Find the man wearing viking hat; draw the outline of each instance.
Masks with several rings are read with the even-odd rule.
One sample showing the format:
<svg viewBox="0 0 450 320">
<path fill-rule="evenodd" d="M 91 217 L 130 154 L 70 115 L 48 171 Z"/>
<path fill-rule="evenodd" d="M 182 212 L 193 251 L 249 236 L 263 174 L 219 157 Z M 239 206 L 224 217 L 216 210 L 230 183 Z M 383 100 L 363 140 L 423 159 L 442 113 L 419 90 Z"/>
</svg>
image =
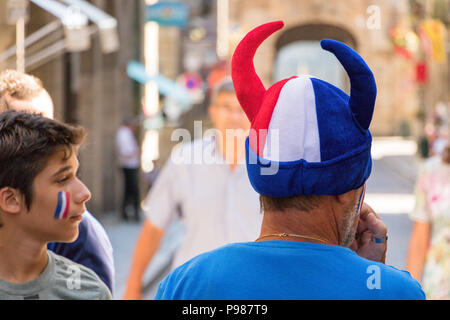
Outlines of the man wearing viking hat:
<svg viewBox="0 0 450 320">
<path fill-rule="evenodd" d="M 251 31 L 238 46 L 232 59 L 232 77 L 239 101 L 251 123 L 251 132 L 246 142 L 248 176 L 253 187 L 260 195 L 261 208 L 264 213 L 260 236 L 253 242 L 231 244 L 195 257 L 169 274 L 160 285 L 156 299 L 251 299 L 425 299 L 424 294 L 418 282 L 407 273 L 384 264 L 387 245 L 387 228 L 369 206 L 364 204 L 365 184 L 371 172 L 371 135 L 369 129 L 376 98 L 376 85 L 372 72 L 364 61 L 354 50 L 342 43 L 332 40 L 322 40 L 321 47 L 334 54 L 349 75 L 351 86 L 350 96 L 329 83 L 308 75 L 301 75 L 280 81 L 266 90 L 255 71 L 252 60 L 259 45 L 273 33 L 283 27 L 283 23 L 279 21 L 265 24 Z"/>
</svg>

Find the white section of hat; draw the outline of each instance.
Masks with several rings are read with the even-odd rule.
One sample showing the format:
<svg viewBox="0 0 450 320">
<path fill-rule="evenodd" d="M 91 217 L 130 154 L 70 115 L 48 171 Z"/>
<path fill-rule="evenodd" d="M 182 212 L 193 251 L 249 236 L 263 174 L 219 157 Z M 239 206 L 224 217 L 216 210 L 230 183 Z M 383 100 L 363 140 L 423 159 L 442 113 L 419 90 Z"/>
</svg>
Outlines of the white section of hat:
<svg viewBox="0 0 450 320">
<path fill-rule="evenodd" d="M 321 162 L 320 149 L 320 143 L 314 91 L 310 76 L 306 75 L 301 75 L 296 78 L 290 80 L 284 84 L 273 112 L 268 131 L 263 153 L 263 158 L 275 161 L 293 161 L 303 159 L 309 162 Z"/>
</svg>

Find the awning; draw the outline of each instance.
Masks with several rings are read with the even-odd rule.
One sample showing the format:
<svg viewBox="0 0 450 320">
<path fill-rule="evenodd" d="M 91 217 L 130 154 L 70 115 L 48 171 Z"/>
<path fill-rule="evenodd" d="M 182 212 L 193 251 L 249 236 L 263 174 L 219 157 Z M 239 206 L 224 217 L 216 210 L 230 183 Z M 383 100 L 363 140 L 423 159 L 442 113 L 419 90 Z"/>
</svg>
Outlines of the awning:
<svg viewBox="0 0 450 320">
<path fill-rule="evenodd" d="M 90 36 L 94 34 L 98 31 L 100 35 L 101 48 L 103 53 L 107 54 L 118 50 L 119 44 L 116 19 L 93 5 L 83 0 L 61 0 L 61 2 L 54 0 L 30 0 L 31 2 L 55 16 L 58 19 L 48 24 L 27 37 L 24 44 L 26 49 L 33 46 L 33 53 L 27 55 L 25 66 L 27 71 L 34 69 L 67 51 L 80 51 L 88 49 L 90 44 Z M 0 53 L 0 64 L 16 56 L 16 45 Z M 93 25 L 88 25 L 89 20 L 93 22 Z"/>
</svg>

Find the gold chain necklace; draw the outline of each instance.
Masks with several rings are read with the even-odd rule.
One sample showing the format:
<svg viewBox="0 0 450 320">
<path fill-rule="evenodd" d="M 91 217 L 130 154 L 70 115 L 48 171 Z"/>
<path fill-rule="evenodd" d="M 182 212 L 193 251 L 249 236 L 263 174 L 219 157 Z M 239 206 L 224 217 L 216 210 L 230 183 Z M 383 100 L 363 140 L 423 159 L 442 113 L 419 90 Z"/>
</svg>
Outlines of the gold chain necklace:
<svg viewBox="0 0 450 320">
<path fill-rule="evenodd" d="M 262 236 L 256 239 L 255 241 L 257 241 L 263 238 L 274 236 L 279 237 L 283 237 L 281 238 L 288 237 L 297 237 L 302 238 L 319 241 L 324 243 L 328 243 L 330 242 L 322 239 L 311 237 L 300 235 L 284 233 L 279 233 L 281 234 L 270 234 Z"/>
</svg>

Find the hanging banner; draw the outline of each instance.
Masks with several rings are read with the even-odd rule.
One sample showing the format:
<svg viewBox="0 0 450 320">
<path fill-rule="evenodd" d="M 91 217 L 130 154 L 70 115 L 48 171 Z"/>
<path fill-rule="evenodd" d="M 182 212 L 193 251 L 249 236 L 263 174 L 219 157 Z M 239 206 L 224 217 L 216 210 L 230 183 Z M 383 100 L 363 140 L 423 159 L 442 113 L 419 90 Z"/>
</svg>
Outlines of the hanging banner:
<svg viewBox="0 0 450 320">
<path fill-rule="evenodd" d="M 438 63 L 443 63 L 446 61 L 445 36 L 446 31 L 445 27 L 441 21 L 433 19 L 428 19 L 423 22 L 420 26 L 420 30 L 422 31 L 422 37 L 427 39 L 423 39 L 423 41 L 429 41 L 428 46 L 429 44 L 432 61 Z"/>
<path fill-rule="evenodd" d="M 410 61 L 418 51 L 419 47 L 419 37 L 410 27 L 410 26 L 403 23 L 399 23 L 390 30 L 390 37 L 394 45 L 395 53 L 400 56 Z"/>
<path fill-rule="evenodd" d="M 428 75 L 426 62 L 422 61 L 421 61 L 416 64 L 416 80 L 417 84 L 421 85 L 425 84 L 428 80 Z"/>
<path fill-rule="evenodd" d="M 188 5 L 184 3 L 164 1 L 162 1 L 155 4 L 146 6 L 146 21 L 154 21 L 163 26 L 174 26 L 182 28 L 186 28 L 189 18 L 189 9 Z"/>
</svg>

